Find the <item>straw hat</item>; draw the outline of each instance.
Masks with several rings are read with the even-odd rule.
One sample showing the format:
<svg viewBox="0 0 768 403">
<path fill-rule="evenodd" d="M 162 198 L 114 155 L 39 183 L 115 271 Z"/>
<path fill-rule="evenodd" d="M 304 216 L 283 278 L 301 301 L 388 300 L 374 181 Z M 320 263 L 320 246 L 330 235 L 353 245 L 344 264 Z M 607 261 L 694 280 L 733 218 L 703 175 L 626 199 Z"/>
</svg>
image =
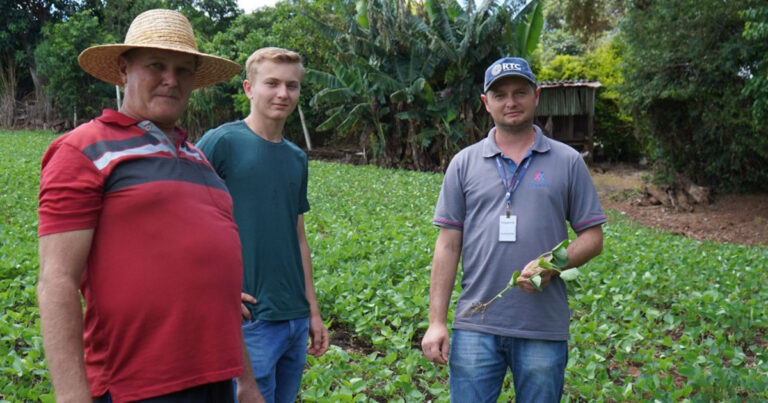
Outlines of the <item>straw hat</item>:
<svg viewBox="0 0 768 403">
<path fill-rule="evenodd" d="M 134 19 L 129 28 L 123 44 L 111 44 L 89 47 L 79 55 L 78 61 L 82 69 L 96 78 L 115 85 L 123 85 L 118 66 L 118 59 L 120 55 L 129 50 L 137 48 L 146 48 L 175 51 L 190 54 L 197 56 L 198 64 L 193 88 L 199 88 L 213 85 L 227 80 L 241 71 L 241 66 L 231 60 L 199 52 L 191 25 L 186 17 L 179 12 L 163 9 L 155 9 L 143 12 Z"/>
</svg>

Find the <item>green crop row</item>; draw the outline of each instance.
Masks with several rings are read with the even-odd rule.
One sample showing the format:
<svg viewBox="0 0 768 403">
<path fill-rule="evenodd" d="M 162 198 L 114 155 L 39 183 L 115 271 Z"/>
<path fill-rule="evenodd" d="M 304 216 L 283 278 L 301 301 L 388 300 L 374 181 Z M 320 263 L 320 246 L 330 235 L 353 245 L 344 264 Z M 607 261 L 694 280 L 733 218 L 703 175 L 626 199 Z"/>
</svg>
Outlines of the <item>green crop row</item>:
<svg viewBox="0 0 768 403">
<path fill-rule="evenodd" d="M 767 248 L 696 241 L 634 225 L 614 211 L 608 211 L 603 254 L 583 268 L 579 286 L 572 286 L 570 300 L 573 312 L 564 401 L 768 401 L 768 354 L 766 347 L 768 284 L 766 277 Z M 308 359 L 300 398 L 309 402 L 403 402 L 448 401 L 447 370 L 424 360 L 418 345 L 427 325 L 430 264 L 437 230 L 430 222 L 443 175 L 312 161 L 310 165 L 309 196 L 312 210 L 306 215 L 307 232 L 312 250 L 319 304 L 332 333 L 333 347 L 322 357 Z M 35 292 L 37 273 L 36 205 L 40 156 L 55 135 L 41 132 L 0 132 L 0 218 L 0 401 L 53 401 L 44 362 Z M 510 376 L 499 401 L 513 401 Z"/>
<path fill-rule="evenodd" d="M 40 161 L 44 150 L 55 137 L 51 132 L 14 132 L 0 131 L 0 214 L 0 399 L 13 402 L 26 401 L 33 402 L 53 400 L 43 355 L 42 341 L 39 328 L 39 319 L 35 289 L 38 271 L 37 256 L 37 196 L 39 184 Z"/>
<path fill-rule="evenodd" d="M 608 211 L 610 221 L 605 227 L 605 252 L 582 269 L 581 283 L 570 290 L 573 313 L 571 348 L 566 380 L 566 401 L 625 401 L 648 400 L 735 401 L 768 399 L 768 358 L 765 337 L 768 321 L 763 306 L 768 297 L 766 275 L 767 249 L 697 241 L 633 225 L 615 211 Z M 422 358 L 417 347 L 427 325 L 429 277 L 431 254 L 437 231 L 430 223 L 442 175 L 323 163 L 312 163 L 310 183 L 311 212 L 306 214 L 322 311 L 367 342 L 376 354 L 344 354 L 345 365 L 329 364 L 323 359 L 313 361 L 307 372 L 315 381 L 305 382 L 305 400 L 335 401 L 339 390 L 351 401 L 380 400 L 447 401 L 447 372 Z M 355 379 L 354 387 L 324 379 L 327 374 L 332 379 Z M 514 396 L 509 387 L 499 400 L 510 401 Z"/>
</svg>

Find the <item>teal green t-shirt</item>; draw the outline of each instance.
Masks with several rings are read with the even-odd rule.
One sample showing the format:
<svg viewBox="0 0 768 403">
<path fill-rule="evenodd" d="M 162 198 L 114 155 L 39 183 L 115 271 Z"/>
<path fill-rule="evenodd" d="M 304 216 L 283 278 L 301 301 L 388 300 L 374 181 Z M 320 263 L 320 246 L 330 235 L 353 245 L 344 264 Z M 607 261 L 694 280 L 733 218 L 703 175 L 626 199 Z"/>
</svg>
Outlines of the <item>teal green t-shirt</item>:
<svg viewBox="0 0 768 403">
<path fill-rule="evenodd" d="M 243 269 L 243 291 L 254 296 L 258 302 L 249 306 L 253 318 L 261 320 L 287 320 L 309 316 L 309 305 L 305 296 L 305 284 L 297 231 L 298 216 L 310 210 L 307 195 L 308 166 L 306 153 L 290 141 L 283 139 L 277 144 L 259 137 L 242 120 L 228 123 L 206 132 L 197 144 L 225 183 L 233 199 L 235 220 L 238 227 L 242 245 Z"/>
</svg>

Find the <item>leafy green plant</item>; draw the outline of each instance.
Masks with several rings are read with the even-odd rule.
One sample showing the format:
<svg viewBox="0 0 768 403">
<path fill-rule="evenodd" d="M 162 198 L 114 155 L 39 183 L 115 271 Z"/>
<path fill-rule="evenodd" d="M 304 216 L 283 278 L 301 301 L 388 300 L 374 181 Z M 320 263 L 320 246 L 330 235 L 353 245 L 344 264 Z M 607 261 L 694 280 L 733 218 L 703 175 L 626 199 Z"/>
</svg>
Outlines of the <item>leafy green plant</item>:
<svg viewBox="0 0 768 403">
<path fill-rule="evenodd" d="M 625 81 L 621 88 L 623 101 L 632 109 L 638 135 L 647 135 L 662 151 L 660 155 L 673 170 L 684 174 L 699 185 L 708 186 L 717 191 L 768 191 L 768 170 L 760 168 L 768 165 L 768 124 L 765 119 L 755 119 L 753 112 L 761 111 L 761 95 L 766 94 L 765 36 L 747 34 L 752 39 L 744 38 L 745 20 L 751 14 L 749 10 L 765 9 L 753 1 L 737 0 L 729 2 L 729 7 L 722 7 L 719 0 L 658 0 L 631 8 L 621 23 L 621 36 L 626 46 L 621 65 Z M 653 32 L 653 46 L 649 46 L 648 32 Z M 758 13 L 751 22 L 764 21 Z M 701 12 L 691 13 L 691 7 L 695 7 Z"/>
<path fill-rule="evenodd" d="M 334 130 L 342 137 L 354 135 L 353 140 L 370 151 L 377 165 L 426 169 L 447 165 L 452 155 L 465 145 L 473 143 L 484 136 L 489 124 L 477 94 L 482 93 L 481 78 L 486 67 L 498 58 L 510 53 L 525 57 L 536 48 L 543 24 L 542 11 L 538 1 L 477 2 L 471 0 L 463 4 L 455 0 L 427 0 L 420 4 L 408 1 L 356 0 L 356 14 L 346 9 L 340 10 L 345 26 L 341 29 L 328 27 L 324 21 L 314 19 L 337 44 L 336 61 L 329 62 L 330 71 L 309 70 L 307 76 L 309 82 L 321 88 L 312 99 L 312 106 L 325 109 L 328 119 L 318 126 L 318 130 Z"/>
<path fill-rule="evenodd" d="M 531 267 L 540 267 L 544 269 L 556 271 L 564 281 L 575 281 L 580 271 L 575 268 L 565 271 L 564 269 L 567 265 L 568 261 L 567 254 L 567 247 L 570 242 L 566 239 L 557 245 L 550 251 L 545 252 L 527 264 L 524 269 Z M 472 304 L 466 315 L 472 315 L 476 313 L 484 313 L 491 303 L 500 298 L 509 290 L 514 287 L 519 286 L 519 281 L 529 281 L 539 292 L 542 291 L 541 282 L 542 281 L 541 274 L 537 274 L 525 280 L 519 277 L 522 271 L 514 271 L 506 287 L 490 300 L 484 303 L 478 302 Z"/>
<path fill-rule="evenodd" d="M 569 302 L 573 312 L 564 401 L 768 401 L 768 354 L 764 340 L 768 325 L 764 305 L 768 297 L 764 268 L 768 257 L 767 245 L 752 247 L 695 240 L 638 226 L 613 210 L 606 210 L 610 220 L 604 226 L 604 252 L 588 264 L 579 277 L 581 286 L 569 289 Z M 442 179 L 440 174 L 311 161 L 308 192 L 312 210 L 306 214 L 307 236 L 312 249 L 318 301 L 332 333 L 332 347 L 322 358 L 309 357 L 302 384 L 302 402 L 448 402 L 448 370 L 425 360 L 418 344 L 427 328 L 429 278 L 434 243 L 438 230 L 430 223 Z M 54 402 L 43 355 L 35 290 L 37 278 L 37 199 L 40 157 L 55 135 L 47 132 L 0 131 L 0 272 L 0 402 Z M 508 375 L 500 401 L 514 401 L 512 378 Z M 451 298 L 455 303 L 460 291 L 458 283 Z"/>
<path fill-rule="evenodd" d="M 542 81 L 589 80 L 599 81 L 602 86 L 596 90 L 595 107 L 594 136 L 595 134 L 596 159 L 615 161 L 629 161 L 638 160 L 642 154 L 645 141 L 643 137 L 636 136 L 631 113 L 621 101 L 620 85 L 625 81 L 620 66 L 623 48 L 620 40 L 614 35 L 610 35 L 597 41 L 581 55 L 558 54 L 542 60 L 541 68 L 537 73 L 537 80 Z"/>
<path fill-rule="evenodd" d="M 106 43 L 121 42 L 107 32 L 91 10 L 76 13 L 66 20 L 58 23 L 45 26 L 42 32 L 42 39 L 35 51 L 35 58 L 40 75 L 46 78 L 50 84 L 45 87 L 49 95 L 55 99 L 60 115 L 71 118 L 76 111 L 79 119 L 86 120 L 98 115 L 102 108 L 116 109 L 115 86 L 94 79 L 80 68 L 77 62 L 77 55 L 86 48 L 101 42 L 95 42 L 102 40 Z"/>
<path fill-rule="evenodd" d="M 52 402 L 53 398 L 44 361 L 35 288 L 37 280 L 37 193 L 39 185 L 40 160 L 42 152 L 55 137 L 51 132 L 16 132 L 0 131 L 0 186 L 3 190 L 0 194 L 0 253 L 0 400 L 5 399 L 15 402 Z"/>
</svg>

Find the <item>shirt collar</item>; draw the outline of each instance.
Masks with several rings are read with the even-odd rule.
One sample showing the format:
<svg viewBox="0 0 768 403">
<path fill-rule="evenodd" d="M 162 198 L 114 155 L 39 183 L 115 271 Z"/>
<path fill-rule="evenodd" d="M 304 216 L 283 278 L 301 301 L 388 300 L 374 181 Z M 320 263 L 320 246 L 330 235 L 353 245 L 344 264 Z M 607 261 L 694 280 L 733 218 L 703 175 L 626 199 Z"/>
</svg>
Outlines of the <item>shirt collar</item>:
<svg viewBox="0 0 768 403">
<path fill-rule="evenodd" d="M 482 155 L 486 158 L 493 158 L 502 153 L 495 141 L 495 126 L 489 132 L 484 142 Z M 543 153 L 549 151 L 551 147 L 549 142 L 549 138 L 545 136 L 541 130 L 537 125 L 533 125 L 535 132 L 535 139 L 531 150 L 539 153 Z"/>
<path fill-rule="evenodd" d="M 133 118 L 114 110 L 108 109 L 104 109 L 101 116 L 96 119 L 105 123 L 115 124 L 119 126 L 126 127 L 132 126 L 136 125 L 140 121 Z"/>
<path fill-rule="evenodd" d="M 162 132 L 155 124 L 148 120 L 140 121 L 114 110 L 108 109 L 104 109 L 102 115 L 96 119 L 105 123 L 114 124 L 123 127 L 137 126 L 146 131 L 150 131 L 153 128 L 158 131 Z M 177 126 L 174 128 L 178 137 L 177 144 L 186 141 L 188 135 L 186 131 Z M 147 123 L 152 124 L 151 129 L 145 126 Z"/>
</svg>

